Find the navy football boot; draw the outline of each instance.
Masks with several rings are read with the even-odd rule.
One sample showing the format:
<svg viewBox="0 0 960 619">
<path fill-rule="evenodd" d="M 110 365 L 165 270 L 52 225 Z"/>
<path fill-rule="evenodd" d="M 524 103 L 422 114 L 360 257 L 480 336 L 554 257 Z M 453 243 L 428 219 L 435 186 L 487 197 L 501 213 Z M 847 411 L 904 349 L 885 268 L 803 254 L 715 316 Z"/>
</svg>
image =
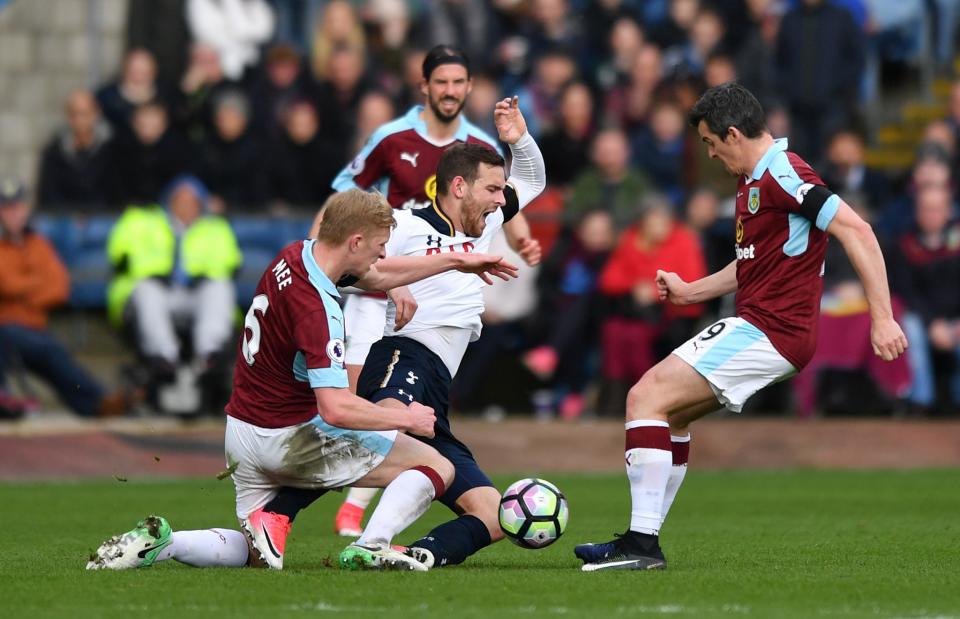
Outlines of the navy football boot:
<svg viewBox="0 0 960 619">
<path fill-rule="evenodd" d="M 604 543 L 590 543 L 577 545 L 574 550 L 575 555 L 585 563 L 580 569 L 587 572 L 614 569 L 627 570 L 666 569 L 665 558 L 660 548 L 657 536 L 638 533 L 630 530 L 623 534 L 615 534 L 614 540 Z"/>
</svg>

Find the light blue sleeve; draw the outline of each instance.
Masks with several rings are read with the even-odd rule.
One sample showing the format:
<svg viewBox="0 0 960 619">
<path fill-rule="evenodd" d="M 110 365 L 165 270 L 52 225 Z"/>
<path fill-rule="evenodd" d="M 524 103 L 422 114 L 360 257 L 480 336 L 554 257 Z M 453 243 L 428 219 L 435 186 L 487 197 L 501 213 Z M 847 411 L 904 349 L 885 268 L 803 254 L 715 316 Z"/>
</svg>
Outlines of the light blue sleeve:
<svg viewBox="0 0 960 619">
<path fill-rule="evenodd" d="M 382 170 L 376 170 L 375 175 L 367 186 L 361 186 L 355 181 L 356 177 L 368 170 L 368 166 L 378 164 L 376 157 L 371 160 L 371 154 L 383 141 L 387 137 L 397 130 L 397 121 L 393 121 L 380 127 L 373 133 L 359 153 L 341 170 L 332 182 L 332 188 L 339 192 L 357 188 L 366 189 L 377 186 L 381 182 Z"/>
<path fill-rule="evenodd" d="M 808 183 L 802 180 L 790 162 L 785 153 L 778 153 L 770 164 L 769 172 L 784 191 L 800 206 L 802 198 L 806 195 L 806 191 L 812 187 L 812 183 Z M 823 203 L 814 223 L 818 229 L 824 232 L 839 210 L 840 199 L 835 193 Z M 800 214 L 791 216 L 800 217 Z"/>
<path fill-rule="evenodd" d="M 336 364 L 330 368 L 316 369 L 307 369 L 308 380 L 311 388 L 323 388 L 327 387 L 340 388 L 348 388 L 348 383 L 347 372 L 341 364 Z"/>
<path fill-rule="evenodd" d="M 838 195 L 834 194 L 823 204 L 817 217 L 815 224 L 818 229 L 825 231 L 836 215 L 839 209 L 841 201 Z"/>
</svg>

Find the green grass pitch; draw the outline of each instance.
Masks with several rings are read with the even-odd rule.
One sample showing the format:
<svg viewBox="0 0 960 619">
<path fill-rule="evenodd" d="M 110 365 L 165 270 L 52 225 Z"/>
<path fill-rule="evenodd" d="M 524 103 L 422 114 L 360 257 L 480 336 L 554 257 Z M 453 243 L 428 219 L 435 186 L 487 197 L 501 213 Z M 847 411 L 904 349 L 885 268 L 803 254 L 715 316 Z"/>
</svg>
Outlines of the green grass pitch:
<svg viewBox="0 0 960 619">
<path fill-rule="evenodd" d="M 196 569 L 170 562 L 127 572 L 85 572 L 86 554 L 109 535 L 129 529 L 137 519 L 152 512 L 167 516 L 175 528 L 233 527 L 232 484 L 209 479 L 163 482 L 138 481 L 0 485 L 0 592 L 0 617 L 318 617 L 530 617 L 553 616 L 613 617 L 642 615 L 676 617 L 960 617 L 960 470 L 903 472 L 691 472 L 662 535 L 670 569 L 659 573 L 581 573 L 571 551 L 576 542 L 605 540 L 628 523 L 629 505 L 625 476 L 544 475 L 567 494 L 572 514 L 565 537 L 545 550 L 530 552 L 503 541 L 460 566 L 426 573 L 345 573 L 331 566 L 345 542 L 330 533 L 332 515 L 341 497 L 333 493 L 300 515 L 288 542 L 285 571 Z M 397 541 L 408 542 L 448 515 L 441 505 Z M 500 488 L 520 476 L 498 477 Z"/>
</svg>

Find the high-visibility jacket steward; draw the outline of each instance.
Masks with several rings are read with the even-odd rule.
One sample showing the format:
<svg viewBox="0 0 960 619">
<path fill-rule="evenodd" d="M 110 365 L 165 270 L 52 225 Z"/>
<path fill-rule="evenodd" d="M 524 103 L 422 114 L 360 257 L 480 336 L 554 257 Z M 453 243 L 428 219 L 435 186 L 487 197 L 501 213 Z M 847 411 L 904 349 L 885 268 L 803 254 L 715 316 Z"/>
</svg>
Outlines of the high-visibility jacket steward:
<svg viewBox="0 0 960 619">
<path fill-rule="evenodd" d="M 138 281 L 153 277 L 168 279 L 173 273 L 175 265 L 176 238 L 167 213 L 161 206 L 128 207 L 111 232 L 107 246 L 107 255 L 117 272 L 107 291 L 107 306 L 109 319 L 117 325 L 121 322 L 124 306 Z M 190 279 L 230 279 L 243 261 L 235 236 L 228 222 L 220 216 L 203 215 L 184 231 L 180 245 L 182 269 Z"/>
</svg>

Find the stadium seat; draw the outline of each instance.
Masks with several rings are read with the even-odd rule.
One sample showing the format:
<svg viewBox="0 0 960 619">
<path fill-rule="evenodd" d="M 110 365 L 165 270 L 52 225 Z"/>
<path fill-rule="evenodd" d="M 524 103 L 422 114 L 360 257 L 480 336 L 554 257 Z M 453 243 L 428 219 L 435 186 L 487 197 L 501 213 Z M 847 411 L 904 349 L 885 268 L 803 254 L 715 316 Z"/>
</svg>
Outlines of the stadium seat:
<svg viewBox="0 0 960 619">
<path fill-rule="evenodd" d="M 260 279 L 272 259 L 276 256 L 276 252 L 253 248 L 242 248 L 243 254 L 243 264 L 235 276 L 237 300 L 238 305 L 245 311 L 251 302 Z"/>
<path fill-rule="evenodd" d="M 105 215 L 103 216 L 93 216 L 77 222 L 78 244 L 78 249 L 82 251 L 85 250 L 99 248 L 105 250 L 110 233 L 116 223 L 117 218 L 113 216 Z"/>
<path fill-rule="evenodd" d="M 308 218 L 293 218 L 287 219 L 287 223 L 286 240 L 284 245 L 295 240 L 306 239 L 313 221 L 312 217 Z"/>
<path fill-rule="evenodd" d="M 76 250 L 78 242 L 77 228 L 73 218 L 68 216 L 39 215 L 33 217 L 31 224 L 36 231 L 51 242 L 65 264 L 70 264 Z"/>
<path fill-rule="evenodd" d="M 304 218 L 239 216 L 230 218 L 230 223 L 236 237 L 243 256 L 243 263 L 236 276 L 237 294 L 237 301 L 243 310 L 249 305 L 260 278 L 272 259 L 290 242 L 306 237 L 313 218 Z"/>
<path fill-rule="evenodd" d="M 111 266 L 106 255 L 105 246 L 91 247 L 77 251 L 69 265 L 71 281 L 70 303 L 74 308 L 83 309 L 105 309 L 107 286 L 113 274 Z"/>
<path fill-rule="evenodd" d="M 266 217 L 252 217 L 245 216 L 231 218 L 230 223 L 242 251 L 246 253 L 247 249 L 256 249 L 276 253 L 287 243 L 287 223 L 282 219 Z"/>
</svg>

